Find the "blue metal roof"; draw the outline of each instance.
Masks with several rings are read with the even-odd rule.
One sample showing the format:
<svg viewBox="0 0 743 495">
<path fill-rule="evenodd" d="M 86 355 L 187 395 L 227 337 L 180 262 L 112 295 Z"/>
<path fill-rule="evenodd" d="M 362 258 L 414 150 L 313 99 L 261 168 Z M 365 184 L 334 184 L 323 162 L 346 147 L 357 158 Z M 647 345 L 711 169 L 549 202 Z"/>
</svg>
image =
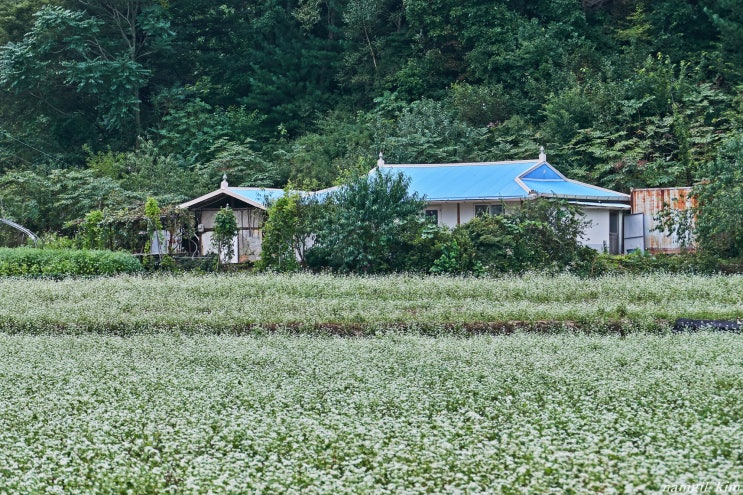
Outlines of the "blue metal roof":
<svg viewBox="0 0 743 495">
<path fill-rule="evenodd" d="M 584 199 L 591 198 L 611 200 L 615 201 L 628 200 L 628 196 L 621 193 L 605 189 L 576 181 L 572 181 L 564 179 L 560 180 L 539 180 L 521 179 L 525 186 L 541 195 L 571 198 L 579 198 Z"/>
<path fill-rule="evenodd" d="M 428 201 L 457 201 L 495 199 L 525 199 L 530 197 L 530 192 L 543 196 L 552 196 L 577 199 L 625 201 L 629 201 L 629 196 L 624 194 L 568 179 L 547 163 L 538 160 L 455 164 L 409 165 L 378 165 L 381 171 L 400 172 L 410 178 L 410 191 L 425 196 Z"/>
<path fill-rule="evenodd" d="M 237 195 L 245 198 L 257 203 L 267 206 L 269 202 L 273 201 L 284 196 L 284 189 L 264 188 L 257 188 L 229 187 L 229 190 Z"/>
<path fill-rule="evenodd" d="M 409 190 L 425 196 L 428 201 L 512 198 L 524 198 L 528 197 L 528 192 L 515 181 L 518 177 L 536 165 L 538 161 L 502 162 L 467 164 L 411 165 L 382 165 L 378 167 L 383 171 L 401 172 L 411 179 Z"/>
<path fill-rule="evenodd" d="M 535 168 L 531 171 L 521 176 L 522 179 L 551 180 L 549 179 L 560 180 L 564 180 L 564 177 L 560 175 L 557 171 L 550 166 L 546 164 L 542 164 L 541 166 Z"/>
<path fill-rule="evenodd" d="M 410 179 L 409 191 L 424 196 L 428 202 L 445 201 L 509 200 L 528 199 L 536 196 L 557 197 L 573 200 L 629 202 L 628 195 L 565 178 L 560 172 L 546 162 L 538 160 L 450 164 L 377 165 L 381 171 L 394 173 L 401 172 Z M 283 196 L 284 189 L 245 187 L 229 187 L 209 193 L 179 206 L 186 208 L 207 205 L 224 195 L 245 200 L 257 207 L 267 207 L 268 203 Z M 322 202 L 336 187 L 310 193 L 298 191 L 302 194 L 314 195 Z"/>
</svg>

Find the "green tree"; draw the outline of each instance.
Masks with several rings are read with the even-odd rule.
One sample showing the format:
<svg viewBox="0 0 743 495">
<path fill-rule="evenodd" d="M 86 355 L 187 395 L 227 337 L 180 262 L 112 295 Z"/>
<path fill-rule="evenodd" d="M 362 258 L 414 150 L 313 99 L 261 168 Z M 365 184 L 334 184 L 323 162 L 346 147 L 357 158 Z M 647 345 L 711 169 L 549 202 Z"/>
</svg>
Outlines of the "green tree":
<svg viewBox="0 0 743 495">
<path fill-rule="evenodd" d="M 228 206 L 219 210 L 215 217 L 214 230 L 212 240 L 212 244 L 217 253 L 217 264 L 220 269 L 227 263 L 230 263 L 235 254 L 234 249 L 233 242 L 238 232 L 236 216 L 231 208 Z"/>
<path fill-rule="evenodd" d="M 337 68 L 342 60 L 339 32 L 341 1 L 308 2 L 271 0 L 248 2 L 241 0 L 224 0 L 217 5 L 199 0 L 170 1 L 169 11 L 178 34 L 179 45 L 185 48 L 178 58 L 185 85 L 199 88 L 201 99 L 210 106 L 226 108 L 241 106 L 265 116 L 259 127 L 259 133 L 247 136 L 262 142 L 275 137 L 279 125 L 293 135 L 312 126 L 315 117 L 330 109 L 338 100 Z"/>
<path fill-rule="evenodd" d="M 33 14 L 39 10 L 44 5 L 50 2 L 47 0 L 0 0 L 0 44 L 4 44 L 10 41 L 20 41 L 25 33 L 27 32 L 33 23 Z"/>
<path fill-rule="evenodd" d="M 486 128 L 475 128 L 457 119 L 452 110 L 445 102 L 423 99 L 404 106 L 395 119 L 394 125 L 379 145 L 379 149 L 384 150 L 387 158 L 392 163 L 427 163 L 465 161 L 473 159 L 482 147 L 486 133 Z M 384 125 L 384 121 L 376 121 Z M 383 129 L 379 134 L 385 133 Z"/>
<path fill-rule="evenodd" d="M 12 171 L 0 176 L 0 209 L 3 215 L 16 221 L 36 232 L 55 232 L 60 230 L 70 221 L 81 219 L 90 211 L 110 207 L 120 207 L 129 200 L 117 182 L 109 178 L 95 176 L 91 170 L 63 169 L 54 169 L 46 173 L 38 173 L 30 171 Z"/>
<path fill-rule="evenodd" d="M 710 254 L 724 258 L 736 258 L 743 257 L 743 134 L 739 133 L 728 140 L 720 147 L 717 157 L 705 165 L 698 176 L 702 179 L 692 190 L 698 202 L 698 212 L 696 222 L 695 235 L 699 248 Z"/>
<path fill-rule="evenodd" d="M 84 249 L 104 249 L 105 240 L 104 235 L 104 228 L 101 226 L 104 219 L 104 213 L 100 210 L 93 210 L 85 215 L 83 222 L 79 225 L 78 236 L 80 240 L 81 247 Z"/>
<path fill-rule="evenodd" d="M 177 154 L 161 152 L 152 141 L 139 139 L 135 149 L 123 153 L 108 151 L 89 155 L 87 165 L 96 175 L 116 181 L 127 193 L 128 197 L 143 203 L 148 197 L 155 197 L 164 204 L 180 202 L 213 189 L 216 183 L 215 179 L 210 182 L 200 175 L 193 164 Z"/>
<path fill-rule="evenodd" d="M 315 254 L 324 260 L 330 268 L 342 272 L 366 273 L 385 272 L 395 265 L 396 250 L 405 231 L 413 224 L 423 226 L 418 220 L 425 203 L 417 194 L 408 192 L 409 179 L 401 174 L 386 173 L 377 169 L 373 174 L 356 177 L 327 195 L 328 211 L 318 227 L 315 248 Z"/>
<path fill-rule="evenodd" d="M 0 49 L 0 87 L 10 90 L 16 95 L 52 120 L 69 122 L 71 117 L 90 115 L 107 134 L 115 133 L 123 142 L 131 143 L 142 131 L 142 90 L 154 75 L 150 63 L 153 57 L 167 49 L 173 35 L 159 2 L 136 0 L 104 0 L 99 2 L 80 2 L 81 10 L 71 10 L 56 6 L 44 7 L 35 14 L 33 26 L 20 42 L 9 42 Z"/>
<path fill-rule="evenodd" d="M 299 270 L 305 263 L 305 254 L 311 243 L 317 224 L 317 220 L 321 211 L 321 206 L 313 196 L 303 196 L 297 192 L 287 189 L 282 197 L 274 201 L 267 210 L 268 217 L 263 226 L 262 231 L 263 237 L 261 255 L 256 267 L 262 270 L 270 269 L 283 272 Z"/>
<path fill-rule="evenodd" d="M 274 187 L 279 180 L 279 173 L 277 168 L 273 163 L 265 161 L 258 153 L 253 150 L 253 140 L 247 139 L 242 143 L 237 143 L 222 138 L 212 145 L 210 150 L 214 157 L 207 162 L 197 165 L 196 171 L 200 179 L 208 187 L 216 183 L 218 178 L 228 173 L 231 181 L 239 186 L 248 187 Z"/>
<path fill-rule="evenodd" d="M 715 27 L 719 30 L 721 43 L 720 52 L 725 63 L 724 73 L 729 75 L 734 83 L 740 84 L 743 80 L 743 4 L 736 0 L 718 0 L 705 8 L 705 12 L 710 16 Z"/>
</svg>

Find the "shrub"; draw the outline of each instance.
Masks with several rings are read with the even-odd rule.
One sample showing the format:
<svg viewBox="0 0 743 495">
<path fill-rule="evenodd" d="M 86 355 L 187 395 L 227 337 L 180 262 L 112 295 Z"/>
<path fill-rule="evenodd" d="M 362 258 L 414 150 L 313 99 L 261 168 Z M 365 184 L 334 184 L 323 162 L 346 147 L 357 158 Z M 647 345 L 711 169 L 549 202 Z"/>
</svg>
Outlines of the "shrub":
<svg viewBox="0 0 743 495">
<path fill-rule="evenodd" d="M 231 262 L 234 255 L 234 250 L 233 241 L 238 232 L 236 216 L 231 208 L 228 206 L 220 209 L 215 218 L 214 231 L 212 239 L 212 245 L 216 250 L 218 254 L 217 259 L 218 266 L 220 267 Z"/>
<path fill-rule="evenodd" d="M 586 264 L 586 275 L 623 274 L 677 273 L 690 273 L 709 274 L 721 271 L 737 272 L 735 265 L 723 266 L 719 260 L 704 253 L 656 254 L 634 252 L 626 255 L 618 255 L 598 254 L 591 262 Z"/>
<path fill-rule="evenodd" d="M 138 259 L 128 253 L 97 250 L 12 248 L 0 248 L 0 276 L 81 276 L 112 275 L 122 273 L 135 273 L 141 271 L 142 267 Z"/>
<path fill-rule="evenodd" d="M 537 200 L 528 202 L 506 215 L 488 216 L 479 216 L 455 229 L 455 235 L 459 234 L 468 237 L 476 252 L 476 258 L 489 272 L 512 272 L 519 273 L 531 270 L 563 271 L 571 268 L 585 257 L 584 249 L 578 240 L 586 224 L 576 209 L 563 201 Z"/>
<path fill-rule="evenodd" d="M 323 205 L 315 198 L 311 196 L 302 196 L 298 192 L 287 189 L 282 197 L 275 200 L 269 207 L 267 211 L 268 218 L 264 223 L 262 230 L 263 238 L 261 256 L 255 267 L 260 270 L 273 270 L 283 272 L 296 271 L 306 264 L 305 254 L 312 242 L 318 221 L 323 211 Z"/>
<path fill-rule="evenodd" d="M 379 273 L 392 271 L 398 263 L 397 256 L 404 238 L 411 232 L 420 232 L 424 225 L 419 218 L 425 203 L 418 195 L 408 193 L 409 179 L 401 174 L 383 173 L 378 170 L 375 174 L 358 176 L 329 194 L 325 215 L 318 227 L 315 247 L 307 253 L 307 262 L 310 266 L 319 265 L 342 273 Z"/>
</svg>

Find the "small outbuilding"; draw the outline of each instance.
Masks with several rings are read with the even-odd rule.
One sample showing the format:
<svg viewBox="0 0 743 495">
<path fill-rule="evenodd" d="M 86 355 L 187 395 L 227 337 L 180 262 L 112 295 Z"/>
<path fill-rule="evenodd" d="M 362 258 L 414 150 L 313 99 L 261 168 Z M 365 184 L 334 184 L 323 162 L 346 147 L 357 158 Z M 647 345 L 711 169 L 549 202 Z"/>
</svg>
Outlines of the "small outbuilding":
<svg viewBox="0 0 743 495">
<path fill-rule="evenodd" d="M 215 218 L 220 209 L 229 206 L 234 212 L 237 222 L 238 234 L 234 240 L 233 251 L 233 259 L 228 261 L 233 263 L 257 260 L 260 256 L 262 237 L 261 231 L 267 206 L 271 200 L 281 197 L 285 192 L 281 189 L 246 187 L 230 187 L 225 175 L 219 189 L 182 204 L 178 208 L 187 209 L 195 214 L 196 234 L 198 239 L 199 255 L 204 256 L 217 251 L 212 244 L 212 238 L 214 230 Z"/>
</svg>

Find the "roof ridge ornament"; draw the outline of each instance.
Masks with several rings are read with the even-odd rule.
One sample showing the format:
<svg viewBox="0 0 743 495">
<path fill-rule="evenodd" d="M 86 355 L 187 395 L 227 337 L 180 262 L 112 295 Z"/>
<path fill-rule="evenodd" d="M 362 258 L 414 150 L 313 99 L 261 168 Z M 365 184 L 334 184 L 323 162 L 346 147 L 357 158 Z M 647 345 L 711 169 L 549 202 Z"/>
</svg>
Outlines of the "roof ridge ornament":
<svg viewBox="0 0 743 495">
<path fill-rule="evenodd" d="M 544 146 L 540 146 L 540 150 L 539 159 L 540 162 L 546 162 L 546 155 Z"/>
<path fill-rule="evenodd" d="M 379 158 L 377 162 L 377 166 L 381 166 L 385 165 L 385 163 L 383 153 L 381 150 L 379 153 Z"/>
<path fill-rule="evenodd" d="M 226 173 L 224 173 L 222 179 L 222 181 L 220 185 L 220 189 L 227 189 L 228 187 L 227 177 Z"/>
</svg>

